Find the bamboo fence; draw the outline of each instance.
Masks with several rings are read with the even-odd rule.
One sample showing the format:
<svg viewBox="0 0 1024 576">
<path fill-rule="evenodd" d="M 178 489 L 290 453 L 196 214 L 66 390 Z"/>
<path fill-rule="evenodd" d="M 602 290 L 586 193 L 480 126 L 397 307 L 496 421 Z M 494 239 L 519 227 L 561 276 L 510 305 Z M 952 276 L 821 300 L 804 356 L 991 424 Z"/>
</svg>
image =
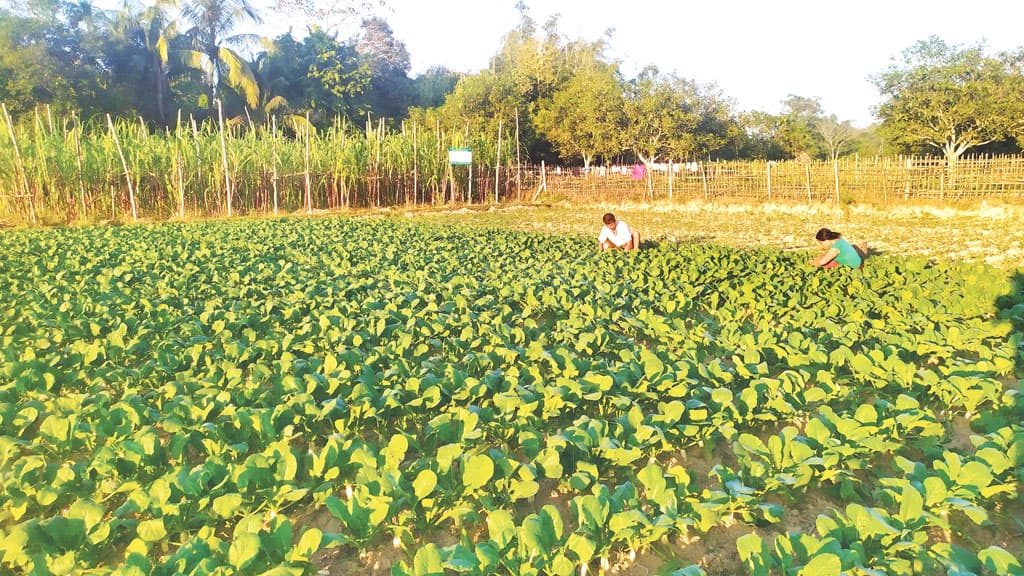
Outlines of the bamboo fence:
<svg viewBox="0 0 1024 576">
<path fill-rule="evenodd" d="M 572 201 L 641 201 L 650 199 L 680 201 L 730 199 L 749 201 L 774 201 L 820 203 L 868 202 L 884 205 L 912 201 L 956 202 L 981 199 L 1018 201 L 1024 198 L 1024 156 L 991 156 L 962 158 L 951 168 L 943 158 L 897 156 L 868 158 L 850 157 L 833 161 L 712 161 L 661 165 L 639 180 L 632 177 L 632 167 L 597 167 L 582 175 L 579 171 L 546 169 L 543 180 L 547 192 Z M 542 180 L 539 175 L 531 175 L 525 179 L 531 182 Z"/>
</svg>

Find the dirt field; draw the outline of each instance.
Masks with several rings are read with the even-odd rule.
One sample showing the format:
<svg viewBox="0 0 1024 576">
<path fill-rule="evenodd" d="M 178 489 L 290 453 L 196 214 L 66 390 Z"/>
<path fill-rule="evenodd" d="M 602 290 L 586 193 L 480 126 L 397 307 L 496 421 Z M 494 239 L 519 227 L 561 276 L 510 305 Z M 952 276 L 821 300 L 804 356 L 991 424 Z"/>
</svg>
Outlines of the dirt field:
<svg viewBox="0 0 1024 576">
<path fill-rule="evenodd" d="M 527 231 L 589 235 L 598 236 L 601 214 L 609 211 L 641 232 L 645 241 L 704 242 L 745 248 L 761 246 L 787 250 L 818 251 L 813 235 L 819 228 L 826 227 L 840 232 L 853 243 L 866 242 L 874 255 L 915 255 L 947 260 L 982 261 L 1001 268 L 1024 268 L 1024 207 L 1012 205 L 989 206 L 984 204 L 963 208 L 908 206 L 885 209 L 856 205 L 844 209 L 821 206 L 770 204 L 748 205 L 711 204 L 701 202 L 685 204 L 570 205 L 566 204 L 499 207 L 466 207 L 455 210 L 393 211 L 411 218 L 424 219 L 446 224 L 501 227 Z"/>
</svg>

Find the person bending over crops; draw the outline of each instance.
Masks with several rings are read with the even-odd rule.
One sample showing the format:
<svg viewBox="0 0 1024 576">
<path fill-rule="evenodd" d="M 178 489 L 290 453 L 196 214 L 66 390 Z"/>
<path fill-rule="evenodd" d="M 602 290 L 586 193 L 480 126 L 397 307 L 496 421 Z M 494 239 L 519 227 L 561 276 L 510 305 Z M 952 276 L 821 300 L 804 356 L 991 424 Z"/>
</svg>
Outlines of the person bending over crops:
<svg viewBox="0 0 1024 576">
<path fill-rule="evenodd" d="M 819 244 L 825 251 L 822 255 L 812 261 L 811 265 L 827 268 L 836 268 L 841 265 L 853 268 L 860 268 L 863 263 L 863 258 L 856 248 L 842 238 L 840 233 L 822 227 L 817 232 L 815 237 Z"/>
<path fill-rule="evenodd" d="M 640 234 L 636 231 L 632 231 L 628 225 L 624 222 L 616 219 L 612 213 L 606 213 L 603 217 L 603 226 L 598 239 L 599 249 L 604 250 L 610 249 L 633 250 L 640 248 Z"/>
</svg>

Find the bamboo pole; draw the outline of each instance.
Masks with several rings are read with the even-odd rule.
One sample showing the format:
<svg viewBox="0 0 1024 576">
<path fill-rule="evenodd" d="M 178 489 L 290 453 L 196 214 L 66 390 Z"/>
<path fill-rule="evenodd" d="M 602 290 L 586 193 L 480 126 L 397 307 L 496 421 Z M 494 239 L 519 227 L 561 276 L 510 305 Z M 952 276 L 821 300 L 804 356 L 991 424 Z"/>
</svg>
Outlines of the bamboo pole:
<svg viewBox="0 0 1024 576">
<path fill-rule="evenodd" d="M 806 189 L 807 201 L 809 205 L 812 203 L 812 190 L 811 181 L 810 162 L 804 162 L 805 174 L 805 183 Z"/>
<path fill-rule="evenodd" d="M 305 131 L 304 154 L 304 179 L 307 214 L 312 214 L 311 183 L 309 153 L 309 126 L 309 112 L 306 113 Z"/>
<path fill-rule="evenodd" d="M 278 162 L 276 118 L 272 116 L 272 178 L 273 200 L 273 215 L 278 216 Z"/>
<path fill-rule="evenodd" d="M 129 168 L 126 161 L 115 127 L 109 114 L 106 117 L 109 129 L 113 139 L 121 161 L 129 193 L 130 206 L 133 222 L 137 222 L 137 211 L 135 199 L 134 189 Z"/>
<path fill-rule="evenodd" d="M 177 119 L 175 135 L 175 148 L 178 180 L 179 218 L 184 220 L 185 216 L 185 203 L 184 178 L 184 156 L 181 149 L 182 145 L 181 122 L 181 110 L 179 107 L 177 115 Z"/>
<path fill-rule="evenodd" d="M 838 167 L 838 158 L 833 157 L 833 167 L 835 190 L 835 197 L 837 202 L 839 201 L 840 197 L 839 174 Z"/>
<path fill-rule="evenodd" d="M 702 187 L 705 201 L 709 201 L 709 192 L 707 176 L 705 165 L 703 162 L 698 164 L 698 168 L 701 174 L 702 180 Z"/>
<path fill-rule="evenodd" d="M 547 186 L 546 179 L 546 172 L 545 163 L 542 159 L 541 164 L 540 183 L 531 201 L 536 202 L 542 192 L 546 190 Z"/>
<path fill-rule="evenodd" d="M 225 186 L 225 192 L 227 217 L 232 217 L 232 195 L 229 169 L 224 131 L 222 103 L 218 98 L 217 102 L 219 130 Z"/>
<path fill-rule="evenodd" d="M 30 219 L 33 225 L 38 224 L 37 219 L 33 196 L 32 192 L 29 185 L 23 159 L 18 144 L 12 121 L 7 109 L 5 103 L 0 103 L 12 142 L 13 147 L 15 154 L 15 165 L 23 187 L 22 192 L 22 196 L 27 199 L 30 215 Z"/>
<path fill-rule="evenodd" d="M 516 198 L 517 202 L 521 202 L 521 168 L 520 145 L 519 111 L 517 106 L 515 119 L 516 119 L 515 139 L 516 145 L 516 160 L 517 164 L 516 169 Z"/>
<path fill-rule="evenodd" d="M 52 187 L 48 169 L 47 148 L 46 143 L 44 139 L 46 132 L 41 119 L 38 106 L 34 107 L 35 122 L 34 127 L 35 129 L 36 151 L 38 171 L 38 178 L 41 195 L 40 201 L 44 209 L 47 207 L 47 200 L 48 192 Z"/>
<path fill-rule="evenodd" d="M 415 206 L 419 200 L 418 177 L 418 134 L 416 121 L 414 119 L 413 126 L 413 205 Z"/>
<path fill-rule="evenodd" d="M 668 164 L 668 169 L 669 173 L 668 176 L 668 199 L 671 204 L 673 197 L 673 178 L 674 174 L 673 167 L 673 162 L 670 158 Z"/>
<path fill-rule="evenodd" d="M 501 158 L 502 124 L 502 120 L 499 119 L 497 150 L 495 166 L 495 179 L 494 202 L 496 204 L 498 203 L 499 193 L 499 181 Z"/>
<path fill-rule="evenodd" d="M 79 195 L 81 204 L 80 221 L 86 217 L 85 189 L 83 163 L 83 154 L 81 144 L 81 125 L 79 122 L 73 130 L 76 148 L 76 163 L 78 179 Z"/>
</svg>

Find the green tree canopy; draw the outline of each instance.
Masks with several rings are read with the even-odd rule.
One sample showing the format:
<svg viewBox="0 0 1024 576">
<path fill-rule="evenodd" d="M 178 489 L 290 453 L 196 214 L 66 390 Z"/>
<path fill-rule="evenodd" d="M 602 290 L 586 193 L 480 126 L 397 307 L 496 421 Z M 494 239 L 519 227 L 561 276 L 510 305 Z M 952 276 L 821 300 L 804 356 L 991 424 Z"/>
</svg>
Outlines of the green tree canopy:
<svg viewBox="0 0 1024 576">
<path fill-rule="evenodd" d="M 336 37 L 319 28 L 311 28 L 303 40 L 298 42 L 290 33 L 277 37 L 270 48 L 259 58 L 258 76 L 266 94 L 262 96 L 264 113 L 290 112 L 300 115 L 309 112 L 314 123 L 322 124 L 340 116 L 356 117 L 365 113 L 362 97 L 370 82 L 370 71 L 352 44 L 340 42 Z"/>
<path fill-rule="evenodd" d="M 390 26 L 382 17 L 371 17 L 363 20 L 361 32 L 355 45 L 361 60 L 369 70 L 371 80 L 363 98 L 367 108 L 375 110 L 377 114 L 390 118 L 401 118 L 405 117 L 412 98 L 412 83 L 408 76 L 410 68 L 410 56 L 404 44 L 395 37 Z"/>
<path fill-rule="evenodd" d="M 691 82 L 669 75 L 663 75 L 654 66 L 648 66 L 634 79 L 626 84 L 624 108 L 625 122 L 623 142 L 643 163 L 650 165 L 662 159 L 691 157 L 697 148 L 694 132 L 700 119 L 693 109 L 691 98 L 695 89 Z"/>
<path fill-rule="evenodd" d="M 824 116 L 819 98 L 810 98 L 790 94 L 783 103 L 783 114 L 778 118 L 780 122 L 778 136 L 780 144 L 791 158 L 819 158 L 825 155 L 825 146 L 817 126 Z"/>
<path fill-rule="evenodd" d="M 259 87 L 251 66 L 232 46 L 244 45 L 258 39 L 253 34 L 234 34 L 235 29 L 244 22 L 260 23 L 261 19 L 253 6 L 245 0 L 188 0 L 182 8 L 182 16 L 192 27 L 187 31 L 195 49 L 190 51 L 187 59 L 191 66 L 205 70 L 209 84 L 209 104 L 212 111 L 222 83 L 237 91 L 245 100 L 249 106 L 255 108 L 259 99 Z"/>
<path fill-rule="evenodd" d="M 884 98 L 877 111 L 884 132 L 889 139 L 905 147 L 922 144 L 940 151 L 952 165 L 968 149 L 1024 132 L 1024 78 L 1021 53 L 986 56 L 983 45 L 967 46 L 948 45 L 938 37 L 933 36 L 915 44 L 903 52 L 902 58 L 872 79 Z"/>
<path fill-rule="evenodd" d="M 616 65 L 606 62 L 603 56 L 604 42 L 589 44 L 580 42 L 572 45 L 567 52 L 575 63 L 569 67 L 572 75 L 549 97 L 541 100 L 538 104 L 535 120 L 539 133 L 548 140 L 563 159 L 581 158 L 588 168 L 596 156 L 607 158 L 622 151 L 619 135 L 624 120 L 622 83 Z"/>
<path fill-rule="evenodd" d="M 0 101 L 4 102 L 13 116 L 19 116 L 40 105 L 47 105 L 58 114 L 77 113 L 85 117 L 125 107 L 120 91 L 112 90 L 109 68 L 104 65 L 103 42 L 106 20 L 79 5 L 49 0 L 37 0 L 18 13 L 0 8 Z"/>
</svg>

